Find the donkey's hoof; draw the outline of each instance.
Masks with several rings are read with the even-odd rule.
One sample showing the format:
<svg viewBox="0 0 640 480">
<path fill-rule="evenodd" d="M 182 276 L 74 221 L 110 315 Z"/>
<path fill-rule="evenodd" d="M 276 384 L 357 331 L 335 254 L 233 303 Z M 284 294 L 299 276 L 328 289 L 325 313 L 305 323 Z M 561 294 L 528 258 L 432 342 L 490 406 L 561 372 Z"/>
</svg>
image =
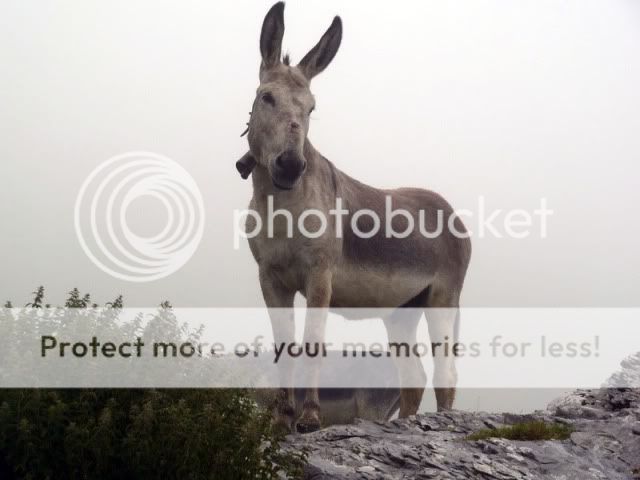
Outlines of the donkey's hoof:
<svg viewBox="0 0 640 480">
<path fill-rule="evenodd" d="M 304 434 L 305 433 L 310 433 L 319 430 L 321 426 L 319 417 L 317 413 L 313 412 L 308 414 L 303 414 L 301 418 L 297 421 L 296 428 L 297 432 Z"/>
<path fill-rule="evenodd" d="M 314 432 L 320 429 L 320 423 L 304 423 L 298 422 L 296 426 L 297 432 L 303 434 Z"/>
</svg>

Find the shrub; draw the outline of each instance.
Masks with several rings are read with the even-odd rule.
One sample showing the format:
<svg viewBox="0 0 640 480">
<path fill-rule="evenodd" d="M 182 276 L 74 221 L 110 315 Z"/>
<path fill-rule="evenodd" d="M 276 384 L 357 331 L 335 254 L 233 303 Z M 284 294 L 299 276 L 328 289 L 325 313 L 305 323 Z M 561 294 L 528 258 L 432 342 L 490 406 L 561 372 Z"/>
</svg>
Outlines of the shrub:
<svg viewBox="0 0 640 480">
<path fill-rule="evenodd" d="M 0 392 L 0 450 L 3 454 L 0 470 L 1 478 L 51 479 L 55 478 L 76 479 L 147 479 L 276 478 L 279 470 L 294 477 L 302 464 L 302 457 L 281 452 L 278 439 L 271 430 L 269 415 L 257 409 L 244 392 L 232 390 L 5 390 Z"/>
<path fill-rule="evenodd" d="M 301 476 L 306 453 L 285 451 L 281 446 L 282 437 L 271 428 L 271 419 L 268 412 L 259 408 L 246 391 L 234 389 L 5 389 L 0 391 L 0 478 L 5 479 L 220 479 L 269 479 Z M 82 297 L 74 288 L 66 304 L 83 308 L 91 306 L 88 294 Z M 39 288 L 30 308 L 40 308 L 43 304 L 43 290 Z M 122 307 L 122 302 L 119 297 L 111 306 Z"/>
<path fill-rule="evenodd" d="M 528 440 L 532 441 L 539 440 L 563 440 L 568 439 L 573 430 L 570 426 L 556 423 L 552 424 L 541 421 L 532 421 L 494 429 L 483 429 L 468 436 L 466 440 L 483 440 L 489 438 L 503 438 L 511 440 Z"/>
</svg>

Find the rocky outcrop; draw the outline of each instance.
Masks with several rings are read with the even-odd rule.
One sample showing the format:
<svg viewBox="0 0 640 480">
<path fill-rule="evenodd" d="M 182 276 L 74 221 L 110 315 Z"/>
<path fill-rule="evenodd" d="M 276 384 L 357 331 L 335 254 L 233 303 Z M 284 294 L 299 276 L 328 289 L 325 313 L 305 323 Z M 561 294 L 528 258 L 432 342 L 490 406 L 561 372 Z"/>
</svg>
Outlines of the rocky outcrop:
<svg viewBox="0 0 640 480">
<path fill-rule="evenodd" d="M 330 479 L 565 479 L 640 479 L 640 390 L 607 388 L 599 390 L 580 390 L 551 404 L 547 410 L 526 415 L 475 413 L 458 411 L 422 414 L 406 419 L 383 422 L 357 421 L 353 425 L 334 426 L 307 435 L 291 435 L 287 440 L 288 448 L 307 450 L 309 463 L 306 469 L 306 479 Z M 476 441 L 465 440 L 469 434 L 482 429 L 498 427 L 531 420 L 568 424 L 574 429 L 569 439 L 560 441 L 513 441 L 495 438 Z M 635 375 L 634 368 L 640 368 L 640 354 L 627 360 L 627 366 L 617 375 Z"/>
</svg>

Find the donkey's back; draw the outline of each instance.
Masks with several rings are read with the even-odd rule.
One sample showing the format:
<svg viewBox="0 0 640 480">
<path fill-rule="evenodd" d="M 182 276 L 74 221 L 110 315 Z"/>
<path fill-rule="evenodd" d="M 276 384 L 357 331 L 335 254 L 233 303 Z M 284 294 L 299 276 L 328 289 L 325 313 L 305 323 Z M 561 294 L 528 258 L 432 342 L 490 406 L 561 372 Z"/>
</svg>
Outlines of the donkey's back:
<svg viewBox="0 0 640 480">
<path fill-rule="evenodd" d="M 460 292 L 471 255 L 471 245 L 466 229 L 448 202 L 440 195 L 432 191 L 416 188 L 380 189 L 372 187 L 356 180 L 339 170 L 327 160 L 327 167 L 334 171 L 336 197 L 341 198 L 348 213 L 344 218 L 342 246 L 342 256 L 337 265 L 333 284 L 332 307 L 393 308 L 403 306 L 429 287 L 436 291 Z M 377 226 L 374 215 L 356 213 L 370 211 L 380 220 Z M 378 226 L 380 230 L 374 235 L 370 235 Z M 433 306 L 458 306 L 453 304 L 438 305 Z"/>
</svg>

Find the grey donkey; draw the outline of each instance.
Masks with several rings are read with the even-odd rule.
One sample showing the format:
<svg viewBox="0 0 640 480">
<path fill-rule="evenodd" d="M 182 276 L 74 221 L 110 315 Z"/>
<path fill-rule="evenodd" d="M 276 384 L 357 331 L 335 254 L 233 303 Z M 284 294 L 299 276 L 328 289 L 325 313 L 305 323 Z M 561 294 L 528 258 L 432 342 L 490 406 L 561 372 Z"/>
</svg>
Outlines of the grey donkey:
<svg viewBox="0 0 640 480">
<path fill-rule="evenodd" d="M 306 298 L 307 305 L 303 341 L 307 346 L 324 344 L 327 310 L 337 308 L 386 308 L 403 314 L 390 313 L 383 318 L 389 341 L 415 340 L 417 326 L 424 311 L 427 319 L 434 360 L 434 385 L 438 410 L 452 409 L 457 378 L 454 348 L 434 348 L 452 344 L 457 337 L 459 300 L 471 254 L 470 240 L 461 221 L 447 202 L 436 193 L 418 188 L 378 189 L 359 182 L 338 169 L 314 148 L 308 138 L 309 119 L 316 103 L 310 89 L 310 81 L 327 67 L 337 53 L 342 37 L 342 21 L 337 16 L 317 44 L 294 66 L 280 53 L 284 31 L 284 3 L 278 2 L 270 9 L 264 20 L 260 37 L 261 62 L 258 87 L 247 128 L 249 151 L 235 165 L 244 179 L 252 175 L 253 191 L 250 209 L 267 219 L 269 201 L 274 210 L 285 210 L 297 219 L 308 209 L 323 212 L 328 219 L 339 198 L 348 214 L 341 217 L 341 223 L 329 221 L 321 235 L 307 236 L 298 231 L 291 233 L 286 217 L 275 218 L 271 229 L 263 228 L 248 241 L 258 266 L 260 286 L 269 312 L 276 345 L 294 343 L 295 327 L 292 308 L 295 294 L 299 292 Z M 280 362 L 279 369 L 281 388 L 274 407 L 274 423 L 288 431 L 310 432 L 321 427 L 318 377 L 321 361 L 305 363 L 308 388 L 304 392 L 301 416 L 296 419 L 295 394 L 292 383 L 294 371 L 292 362 Z M 399 417 L 415 414 L 420 404 L 427 376 L 418 357 L 395 359 L 401 388 Z M 373 232 L 376 223 L 370 215 L 353 216 L 365 209 L 377 213 L 383 225 L 390 224 L 395 231 L 404 232 L 409 222 L 405 216 L 386 216 L 386 201 L 391 201 L 394 209 L 404 209 L 416 222 L 422 214 L 424 231 L 436 232 L 443 220 L 448 227 L 436 235 L 425 235 L 422 229 L 413 229 L 405 236 L 378 234 L 365 238 L 357 232 Z M 307 232 L 317 232 L 324 226 L 316 215 L 304 215 Z M 254 217 L 248 216 L 246 228 L 250 232 L 258 225 Z"/>
</svg>

